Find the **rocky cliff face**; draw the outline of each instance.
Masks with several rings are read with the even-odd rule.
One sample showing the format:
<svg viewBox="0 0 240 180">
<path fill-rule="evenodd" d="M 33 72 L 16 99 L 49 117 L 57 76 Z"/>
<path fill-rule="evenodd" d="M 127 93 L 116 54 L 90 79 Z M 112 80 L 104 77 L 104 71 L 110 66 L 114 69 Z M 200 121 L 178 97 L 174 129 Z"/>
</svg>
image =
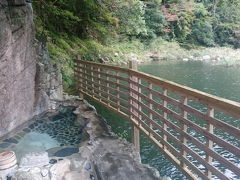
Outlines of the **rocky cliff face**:
<svg viewBox="0 0 240 180">
<path fill-rule="evenodd" d="M 44 47 L 40 45 L 35 39 L 33 16 L 33 12 L 31 4 L 26 0 L 1 0 L 0 5 L 0 137 L 27 121 L 29 119 L 34 115 L 39 113 L 49 108 L 50 104 L 50 98 L 54 98 L 56 99 L 61 98 L 61 78 L 59 70 L 56 65 L 52 64 Z"/>
</svg>

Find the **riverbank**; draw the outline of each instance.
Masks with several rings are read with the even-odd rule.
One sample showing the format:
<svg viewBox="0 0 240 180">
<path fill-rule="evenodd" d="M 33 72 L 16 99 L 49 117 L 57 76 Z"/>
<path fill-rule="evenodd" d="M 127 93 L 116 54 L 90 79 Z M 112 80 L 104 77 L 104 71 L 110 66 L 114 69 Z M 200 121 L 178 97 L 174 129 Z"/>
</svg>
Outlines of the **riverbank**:
<svg viewBox="0 0 240 180">
<path fill-rule="evenodd" d="M 240 49 L 235 49 L 228 47 L 208 47 L 210 48 L 202 47 L 198 47 L 191 49 L 186 49 L 180 46 L 180 44 L 176 42 L 169 42 L 162 40 L 157 40 L 152 42 L 149 46 L 144 48 L 140 45 L 140 51 L 131 52 L 125 55 L 129 60 L 133 60 L 137 61 L 141 63 L 152 61 L 203 61 L 208 62 L 219 65 L 231 65 L 240 64 Z"/>
<path fill-rule="evenodd" d="M 170 60 L 175 61 L 202 61 L 218 65 L 239 65 L 240 63 L 240 49 L 235 49 L 227 47 L 215 47 L 207 48 L 201 47 L 196 49 L 192 49 L 188 50 L 181 47 L 178 44 L 174 43 L 167 44 L 167 46 L 165 49 L 164 45 L 160 46 L 155 50 L 151 50 L 149 54 L 146 54 L 154 61 Z"/>
<path fill-rule="evenodd" d="M 102 58 L 96 58 L 96 61 L 118 65 L 127 64 L 128 61 L 136 61 L 139 63 L 144 63 L 152 61 L 201 61 L 210 63 L 216 65 L 224 65 L 229 66 L 240 65 L 240 49 L 234 49 L 230 47 L 196 47 L 188 49 L 181 47 L 179 43 L 175 42 L 169 42 L 162 39 L 157 39 L 148 44 L 144 44 L 136 40 L 129 42 L 124 43 L 124 42 L 116 44 L 112 44 L 109 52 L 105 51 L 104 55 L 98 55 Z"/>
</svg>

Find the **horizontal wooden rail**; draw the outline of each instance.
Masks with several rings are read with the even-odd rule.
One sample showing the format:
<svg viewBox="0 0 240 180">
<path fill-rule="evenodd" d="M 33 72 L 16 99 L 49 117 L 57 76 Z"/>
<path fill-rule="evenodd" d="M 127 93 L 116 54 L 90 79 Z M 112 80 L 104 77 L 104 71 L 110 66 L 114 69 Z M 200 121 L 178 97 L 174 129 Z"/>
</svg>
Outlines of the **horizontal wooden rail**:
<svg viewBox="0 0 240 180">
<path fill-rule="evenodd" d="M 133 131 L 134 143 L 137 149 L 139 145 L 139 138 L 138 129 L 142 132 L 184 173 L 191 179 L 209 179 L 218 177 L 220 179 L 231 179 L 225 174 L 231 172 L 234 179 L 240 179 L 239 161 L 240 157 L 240 103 L 221 98 L 169 81 L 134 70 L 110 65 L 76 60 L 75 71 L 78 87 L 80 92 L 93 98 L 112 110 L 130 120 L 133 124 Z M 230 118 L 234 121 L 238 121 L 239 126 L 235 127 L 232 123 L 223 122 L 225 118 Z"/>
</svg>

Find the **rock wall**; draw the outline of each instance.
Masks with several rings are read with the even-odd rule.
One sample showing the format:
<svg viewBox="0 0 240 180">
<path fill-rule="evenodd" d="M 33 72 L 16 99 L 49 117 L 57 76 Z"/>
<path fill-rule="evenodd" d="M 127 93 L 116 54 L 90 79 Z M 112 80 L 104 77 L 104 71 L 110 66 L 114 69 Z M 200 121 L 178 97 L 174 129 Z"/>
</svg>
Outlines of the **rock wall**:
<svg viewBox="0 0 240 180">
<path fill-rule="evenodd" d="M 39 113 L 49 108 L 50 104 L 50 97 L 61 98 L 61 78 L 60 73 L 56 65 L 52 64 L 49 59 L 46 51 L 35 39 L 35 34 L 33 18 L 33 12 L 31 4 L 26 0 L 1 0 L 0 3 L 0 137 L 27 121 L 34 115 Z"/>
</svg>

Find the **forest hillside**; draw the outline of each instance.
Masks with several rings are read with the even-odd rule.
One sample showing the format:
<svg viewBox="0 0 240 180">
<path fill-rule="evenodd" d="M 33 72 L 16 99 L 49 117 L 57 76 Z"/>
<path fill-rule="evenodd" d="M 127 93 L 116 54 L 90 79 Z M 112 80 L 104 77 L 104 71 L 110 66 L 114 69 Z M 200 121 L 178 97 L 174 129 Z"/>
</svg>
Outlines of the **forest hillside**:
<svg viewBox="0 0 240 180">
<path fill-rule="evenodd" d="M 51 58 L 61 64 L 65 90 L 70 91 L 74 86 L 73 73 L 74 59 L 78 53 L 83 60 L 105 62 L 125 62 L 129 59 L 137 59 L 144 60 L 151 56 L 162 56 L 167 59 L 174 57 L 179 58 L 179 54 L 185 54 L 186 50 L 217 47 L 240 48 L 240 0 L 151 0 L 146 1 L 134 0 L 74 0 L 70 1 L 64 0 L 33 0 L 35 16 L 35 21 L 37 28 L 37 38 L 47 43 L 48 48 Z"/>
</svg>

